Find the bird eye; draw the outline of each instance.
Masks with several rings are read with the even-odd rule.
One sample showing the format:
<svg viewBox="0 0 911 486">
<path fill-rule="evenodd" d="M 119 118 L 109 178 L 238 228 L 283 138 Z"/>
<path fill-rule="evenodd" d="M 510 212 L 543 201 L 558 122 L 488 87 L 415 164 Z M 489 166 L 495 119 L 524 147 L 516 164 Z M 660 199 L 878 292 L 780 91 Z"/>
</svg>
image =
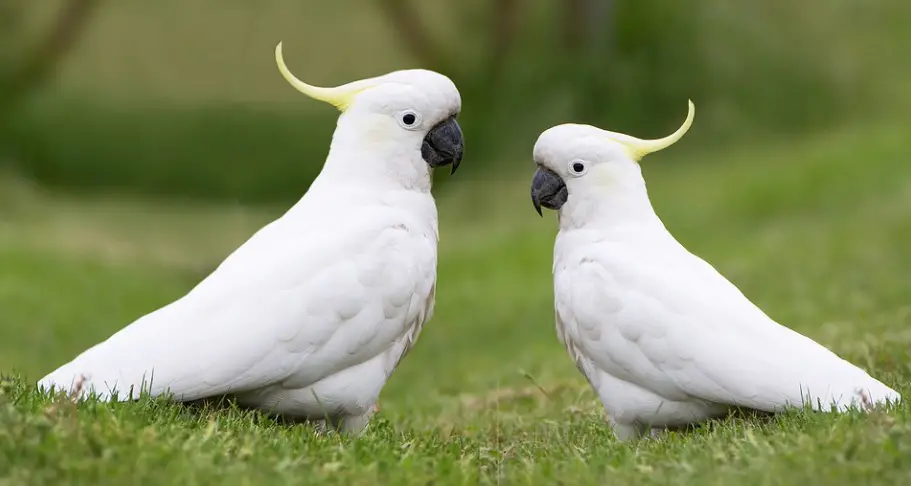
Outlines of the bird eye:
<svg viewBox="0 0 911 486">
<path fill-rule="evenodd" d="M 585 164 L 581 161 L 577 159 L 570 162 L 569 167 L 572 174 L 579 176 L 585 173 L 586 168 Z"/>
<path fill-rule="evenodd" d="M 421 117 L 418 113 L 413 110 L 406 110 L 401 112 L 399 116 L 399 121 L 401 126 L 406 129 L 412 130 L 420 126 Z"/>
</svg>

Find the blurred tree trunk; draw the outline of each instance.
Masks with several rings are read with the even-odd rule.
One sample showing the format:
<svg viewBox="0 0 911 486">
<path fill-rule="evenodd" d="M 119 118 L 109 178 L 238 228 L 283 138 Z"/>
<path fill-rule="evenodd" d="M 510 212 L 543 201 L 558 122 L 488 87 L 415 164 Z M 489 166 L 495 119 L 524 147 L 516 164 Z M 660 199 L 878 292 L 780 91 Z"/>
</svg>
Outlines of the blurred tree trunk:
<svg viewBox="0 0 911 486">
<path fill-rule="evenodd" d="M 498 0 L 494 3 L 492 20 L 490 28 L 490 56 L 487 68 L 489 79 L 498 79 L 515 40 L 518 28 L 520 8 L 520 0 Z"/>
<path fill-rule="evenodd" d="M 453 62 L 454 54 L 444 49 L 438 39 L 434 38 L 421 21 L 420 16 L 413 3 L 408 0 L 378 0 L 378 4 L 401 39 L 405 48 L 426 68 L 446 72 L 466 83 L 471 78 L 479 78 L 488 79 L 496 76 L 506 61 L 509 51 L 513 44 L 517 31 L 521 0 L 493 0 L 488 34 L 489 56 L 477 72 L 469 72 L 464 69 L 457 69 Z"/>
<path fill-rule="evenodd" d="M 564 0 L 564 12 L 563 33 L 564 43 L 570 52 L 578 78 L 574 84 L 576 110 L 579 115 L 586 118 L 597 114 L 602 104 L 598 102 L 609 89 L 607 76 L 612 53 L 614 32 L 615 0 Z"/>
<path fill-rule="evenodd" d="M 614 0 L 564 0 L 564 42 L 570 49 L 582 49 L 594 54 L 602 52 L 608 47 L 607 43 L 612 35 Z"/>
<path fill-rule="evenodd" d="M 507 65 L 518 33 L 523 0 L 493 0 L 484 26 L 486 48 L 480 62 L 471 63 L 454 47 L 448 50 L 441 39 L 434 37 L 423 23 L 416 7 L 417 0 L 377 0 L 380 8 L 384 13 L 406 49 L 423 67 L 446 74 L 457 84 L 464 100 L 475 106 L 486 107 L 482 110 L 473 110 L 464 114 L 466 118 L 479 117 L 463 124 L 467 139 L 471 140 L 471 146 L 483 151 L 496 138 L 496 132 L 490 126 L 496 124 L 498 115 L 495 111 L 504 107 L 497 100 L 503 71 Z"/>
<path fill-rule="evenodd" d="M 415 0 L 377 0 L 378 5 L 399 37 L 406 50 L 426 68 L 443 72 L 451 77 L 473 104 L 492 108 L 496 103 L 496 92 L 502 88 L 500 81 L 516 40 L 523 4 L 522 0 L 493 0 L 487 13 L 486 48 L 481 63 L 466 65 L 455 49 L 450 50 L 423 23 Z M 541 59 L 542 72 L 552 69 L 553 64 L 565 66 L 560 75 L 565 83 L 569 83 L 574 99 L 575 110 L 578 115 L 588 117 L 602 112 L 606 95 L 610 90 L 609 65 L 613 49 L 616 0 L 562 0 L 558 8 L 562 11 L 562 43 L 568 55 L 553 59 Z"/>
<path fill-rule="evenodd" d="M 71 51 L 99 2 L 98 0 L 67 0 L 62 6 L 53 24 L 46 33 L 35 45 L 20 52 L 9 53 L 8 66 L 3 66 L 0 72 L 0 118 L 9 111 L 15 103 L 24 99 L 29 94 L 43 85 L 51 76 L 61 60 Z M 16 23 L 21 20 L 20 13 L 11 4 L 5 4 L 6 9 L 1 13 L 5 16 L 0 37 L 8 35 L 13 36 L 19 34 Z M 5 44 L 12 45 L 14 39 L 2 39 Z"/>
<path fill-rule="evenodd" d="M 586 11 L 590 14 L 588 15 L 589 25 L 589 41 L 592 48 L 592 55 L 599 59 L 603 56 L 609 55 L 612 46 L 614 19 L 614 8 L 615 0 L 586 0 Z"/>
<path fill-rule="evenodd" d="M 408 0 L 378 0 L 378 4 L 410 53 L 427 69 L 442 70 L 446 63 L 445 54 L 421 21 L 420 16 Z"/>
</svg>

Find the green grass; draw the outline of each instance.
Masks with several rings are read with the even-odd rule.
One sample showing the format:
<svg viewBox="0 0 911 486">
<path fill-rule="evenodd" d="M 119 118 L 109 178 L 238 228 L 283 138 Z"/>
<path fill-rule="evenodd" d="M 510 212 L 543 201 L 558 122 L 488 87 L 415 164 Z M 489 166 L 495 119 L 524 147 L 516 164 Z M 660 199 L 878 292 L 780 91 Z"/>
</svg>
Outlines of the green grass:
<svg viewBox="0 0 911 486">
<path fill-rule="evenodd" d="M 11 374 L 0 390 L 0 484 L 314 484 L 495 484 L 904 484 L 911 474 L 911 406 L 865 415 L 790 414 L 766 421 L 732 418 L 655 440 L 619 445 L 603 423 L 601 407 L 556 340 L 553 322 L 551 264 L 555 217 L 537 218 L 528 199 L 527 186 L 533 167 L 527 162 L 511 179 L 459 184 L 458 175 L 440 199 L 441 235 L 437 314 L 381 396 L 382 410 L 365 435 L 357 438 L 319 437 L 304 425 L 287 425 L 252 412 L 184 407 L 156 401 L 112 405 L 53 402 L 32 392 L 34 380 L 138 316 L 181 296 L 232 249 L 284 208 L 208 205 L 110 196 L 76 197 L 49 192 L 12 177 L 0 177 L 0 370 Z M 907 394 L 911 392 L 911 303 L 911 251 L 911 153 L 903 126 L 886 124 L 838 131 L 797 143 L 680 155 L 673 148 L 642 161 L 655 206 L 671 231 L 692 251 L 709 260 L 773 317 L 822 343 Z"/>
</svg>

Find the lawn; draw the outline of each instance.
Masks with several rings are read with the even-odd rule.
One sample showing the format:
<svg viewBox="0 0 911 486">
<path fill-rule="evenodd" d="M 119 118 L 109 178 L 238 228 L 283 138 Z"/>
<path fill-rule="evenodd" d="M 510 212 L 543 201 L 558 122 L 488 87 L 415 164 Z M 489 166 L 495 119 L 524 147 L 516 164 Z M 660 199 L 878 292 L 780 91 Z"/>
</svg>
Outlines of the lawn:
<svg viewBox="0 0 911 486">
<path fill-rule="evenodd" d="M 308 426 L 282 424 L 260 414 L 230 409 L 199 409 L 152 401 L 117 405 L 56 403 L 31 391 L 37 378 L 135 318 L 182 295 L 257 228 L 283 211 L 281 207 L 247 207 L 108 196 L 78 197 L 43 190 L 11 175 L 0 178 L 0 370 L 7 375 L 0 390 L 0 484 L 380 484 L 589 484 L 904 484 L 911 478 L 911 407 L 863 415 L 790 414 L 762 422 L 733 418 L 655 440 L 618 444 L 604 423 L 601 407 L 558 343 L 553 326 L 551 262 L 556 223 L 553 214 L 537 217 L 527 195 L 533 165 L 528 161 L 523 172 L 502 180 L 473 181 L 460 171 L 440 200 L 441 240 L 437 313 L 381 396 L 381 412 L 362 437 L 317 436 Z M 911 167 L 907 133 L 900 124 L 883 124 L 835 131 L 804 140 L 681 154 L 673 149 L 644 159 L 643 166 L 655 206 L 670 230 L 690 249 L 710 261 L 774 318 L 830 347 L 905 394 L 910 394 L 911 294 Z"/>
</svg>

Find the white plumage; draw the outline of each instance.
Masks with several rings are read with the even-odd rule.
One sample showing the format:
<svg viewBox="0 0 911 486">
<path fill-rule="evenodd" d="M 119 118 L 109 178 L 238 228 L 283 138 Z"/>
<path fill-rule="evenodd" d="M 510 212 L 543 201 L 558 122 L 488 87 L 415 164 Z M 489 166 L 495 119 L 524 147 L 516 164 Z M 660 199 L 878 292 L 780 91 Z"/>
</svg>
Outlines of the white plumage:
<svg viewBox="0 0 911 486">
<path fill-rule="evenodd" d="M 692 103 L 686 124 L 672 136 L 657 141 L 645 141 L 583 125 L 560 125 L 542 133 L 534 149 L 538 168 L 531 191 L 535 205 L 559 210 L 560 229 L 555 243 L 553 268 L 557 333 L 570 355 L 597 393 L 619 439 L 637 438 L 656 428 L 683 426 L 726 414 L 734 406 L 769 412 L 781 411 L 788 406 L 810 405 L 817 410 L 846 409 L 901 400 L 899 394 L 816 342 L 772 320 L 709 264 L 692 254 L 674 239 L 652 209 L 638 163 L 640 157 L 673 144 L 689 128 L 693 114 Z"/>
<path fill-rule="evenodd" d="M 261 229 L 186 296 L 141 318 L 43 378 L 38 387 L 70 390 L 80 381 L 84 393 L 94 392 L 106 399 L 128 399 L 142 388 L 154 395 L 168 393 L 181 402 L 226 395 L 235 397 L 242 404 L 303 419 L 324 420 L 347 431 L 360 431 L 367 424 L 384 384 L 433 313 L 436 279 L 438 227 L 436 206 L 430 191 L 431 167 L 461 161 L 462 137 L 454 118 L 460 109 L 460 96 L 449 78 L 429 71 L 401 71 L 320 92 L 320 98 L 343 109 L 324 168 L 302 199 L 283 216 Z M 279 44 L 276 54 L 283 73 L 290 81 L 300 83 L 284 68 Z M 402 113 L 416 115 L 412 125 L 402 122 Z"/>
</svg>

